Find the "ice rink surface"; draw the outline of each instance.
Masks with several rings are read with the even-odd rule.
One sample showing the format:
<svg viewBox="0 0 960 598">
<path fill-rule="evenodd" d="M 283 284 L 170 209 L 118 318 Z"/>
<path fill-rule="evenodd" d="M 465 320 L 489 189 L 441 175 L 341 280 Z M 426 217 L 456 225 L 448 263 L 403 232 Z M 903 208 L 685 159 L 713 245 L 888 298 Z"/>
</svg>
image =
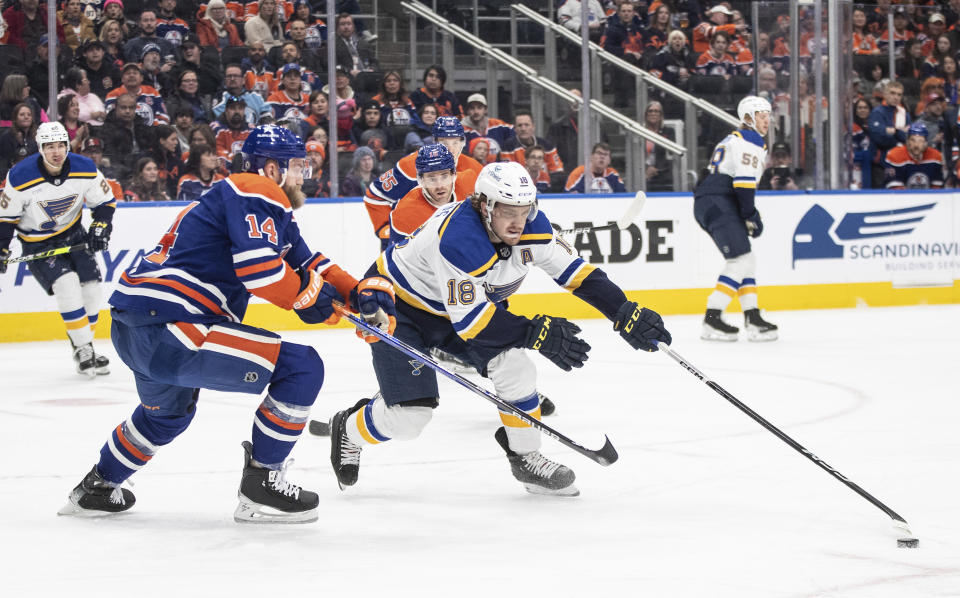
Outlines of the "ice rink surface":
<svg viewBox="0 0 960 598">
<path fill-rule="evenodd" d="M 441 383 L 441 406 L 418 441 L 390 443 L 363 451 L 359 484 L 341 493 L 329 466 L 329 440 L 305 434 L 294 450 L 289 479 L 321 494 L 320 522 L 306 525 L 239 525 L 232 520 L 242 463 L 241 441 L 248 438 L 258 398 L 203 391 L 193 425 L 132 479 L 138 504 L 126 514 L 98 521 L 56 516 L 68 493 L 90 468 L 108 434 L 136 405 L 132 377 L 105 340 L 96 343 L 113 361 L 113 374 L 89 382 L 74 373 L 67 342 L 0 344 L 2 370 L 0 502 L 5 512 L 0 527 L 4 596 L 488 596 L 824 597 L 912 598 L 960 595 L 960 395 L 956 381 L 960 352 L 960 306 L 917 307 L 769 313 L 782 332 L 777 343 L 708 343 L 698 340 L 700 319 L 688 316 L 667 318 L 676 350 L 731 393 L 908 520 L 921 543 L 918 550 L 899 549 L 889 517 L 766 431 L 664 355 L 633 352 L 602 320 L 583 321 L 584 335 L 594 347 L 586 367 L 568 375 L 539 357 L 540 389 L 557 403 L 558 413 L 544 421 L 589 448 L 599 448 L 607 433 L 620 453 L 620 461 L 605 469 L 547 438 L 543 452 L 576 470 L 580 498 L 528 496 L 514 479 L 493 434 L 499 423 L 494 406 L 448 382 Z M 327 380 L 313 412 L 321 420 L 376 390 L 367 348 L 347 330 L 284 333 L 284 339 L 315 345 L 326 362 Z"/>
</svg>

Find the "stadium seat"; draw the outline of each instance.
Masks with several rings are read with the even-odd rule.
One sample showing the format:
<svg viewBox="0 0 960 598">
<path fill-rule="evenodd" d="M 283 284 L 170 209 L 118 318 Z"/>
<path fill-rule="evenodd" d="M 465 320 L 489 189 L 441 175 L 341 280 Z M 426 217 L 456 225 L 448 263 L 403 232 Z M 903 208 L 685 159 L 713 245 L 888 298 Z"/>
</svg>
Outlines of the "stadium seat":
<svg viewBox="0 0 960 598">
<path fill-rule="evenodd" d="M 220 60 L 223 65 L 231 64 L 232 63 L 241 64 L 244 59 L 247 58 L 248 52 L 247 48 L 244 46 L 226 46 L 220 54 Z"/>
</svg>

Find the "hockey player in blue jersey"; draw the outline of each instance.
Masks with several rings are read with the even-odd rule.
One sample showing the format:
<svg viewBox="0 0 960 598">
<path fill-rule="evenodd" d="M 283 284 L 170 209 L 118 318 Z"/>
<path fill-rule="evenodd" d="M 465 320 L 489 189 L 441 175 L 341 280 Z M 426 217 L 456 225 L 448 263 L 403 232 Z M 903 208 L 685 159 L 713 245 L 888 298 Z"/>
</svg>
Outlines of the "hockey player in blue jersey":
<svg viewBox="0 0 960 598">
<path fill-rule="evenodd" d="M 741 100 L 737 108 L 742 127 L 723 139 L 715 148 L 709 167 L 710 172 L 694 190 L 694 215 L 701 227 L 711 236 L 724 258 L 725 265 L 719 276 L 715 290 L 709 295 L 701 336 L 705 340 L 736 341 L 739 329 L 722 321 L 721 313 L 737 295 L 743 310 L 749 340 L 758 341 L 776 340 L 778 327 L 764 320 L 759 312 L 755 274 L 756 262 L 748 237 L 759 237 L 763 229 L 761 217 L 755 206 L 754 196 L 758 181 L 765 167 L 767 149 L 764 138 L 769 128 L 771 107 L 767 100 L 752 95 Z"/>
<path fill-rule="evenodd" d="M 561 237 L 555 235 L 547 216 L 538 211 L 534 181 L 519 163 L 492 163 L 483 168 L 477 180 L 474 194 L 467 200 L 443 205 L 410 237 L 386 249 L 377 260 L 375 272 L 392 280 L 397 294 L 397 338 L 424 352 L 436 347 L 464 361 L 491 380 L 498 395 L 537 419 L 540 415 L 535 366 L 526 350 L 535 349 L 565 371 L 584 366 L 590 346 L 577 335 L 581 328 L 563 318 L 539 315 L 531 319 L 510 313 L 503 305 L 535 264 L 563 287 L 604 314 L 632 348 L 656 351 L 656 341 L 671 342 L 659 315 L 632 302 L 602 271 L 583 261 Z M 341 488 L 357 482 L 361 449 L 393 439 L 415 439 L 431 419 L 439 398 L 436 373 L 382 342 L 372 346 L 373 362 L 381 393 L 335 415 L 331 423 L 331 461 Z M 540 432 L 511 413 L 500 411 L 502 426 L 494 436 L 506 453 L 513 475 L 532 493 L 577 496 L 574 471 L 540 454 Z"/>
<path fill-rule="evenodd" d="M 128 510 L 134 503 L 133 493 L 119 485 L 148 463 L 158 450 L 186 430 L 196 411 L 200 388 L 255 394 L 266 393 L 254 416 L 251 442 L 243 442 L 245 460 L 234 517 L 237 522 L 308 522 L 317 520 L 318 495 L 285 480 L 286 459 L 298 439 L 323 381 L 324 365 L 314 348 L 282 341 L 278 334 L 241 323 L 251 294 L 294 312 L 306 323 L 333 323 L 339 318 L 332 302 L 346 300 L 367 319 L 389 330 L 394 312 L 392 285 L 380 276 L 359 282 L 319 253 L 312 253 L 301 236 L 292 211 L 303 204 L 302 181 L 309 174 L 302 139 L 281 126 L 267 125 L 256 128 L 244 142 L 242 173 L 229 176 L 182 210 L 154 250 L 124 272 L 112 298 L 112 340 L 121 359 L 133 370 L 141 405 L 107 437 L 98 462 L 74 490 L 61 514 L 99 515 Z"/>
<path fill-rule="evenodd" d="M 109 372 L 109 361 L 105 356 L 96 355 L 92 342 L 101 302 L 101 275 L 93 252 L 107 250 L 116 201 L 106 180 L 89 157 L 69 152 L 69 136 L 64 126 L 57 121 L 39 125 L 36 136 L 39 153 L 24 159 L 10 170 L 0 200 L 0 273 L 6 272 L 10 241 L 16 231 L 25 256 L 61 247 L 86 244 L 87 250 L 75 251 L 46 259 L 27 262 L 30 272 L 47 293 L 54 296 L 73 348 L 73 355 L 77 371 L 91 378 Z M 86 232 L 82 225 L 82 209 L 85 205 L 91 210 L 93 221 Z"/>
</svg>

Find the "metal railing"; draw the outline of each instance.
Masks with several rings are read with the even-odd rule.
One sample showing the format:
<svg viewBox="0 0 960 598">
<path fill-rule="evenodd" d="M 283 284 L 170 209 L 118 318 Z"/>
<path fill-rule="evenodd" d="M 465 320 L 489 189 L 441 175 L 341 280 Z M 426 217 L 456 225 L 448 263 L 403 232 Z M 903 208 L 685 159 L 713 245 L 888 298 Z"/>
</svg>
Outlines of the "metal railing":
<svg viewBox="0 0 960 598">
<path fill-rule="evenodd" d="M 539 124 L 543 119 L 543 91 L 547 92 L 576 106 L 583 101 L 551 79 L 539 75 L 536 70 L 521 62 L 516 58 L 492 46 L 471 33 L 447 21 L 423 5 L 402 1 L 401 5 L 410 16 L 410 26 L 411 70 L 416 69 L 417 53 L 416 18 L 420 17 L 428 21 L 441 31 L 442 54 L 445 70 L 452 75 L 456 72 L 453 63 L 453 38 L 457 38 L 471 46 L 487 58 L 487 96 L 489 113 L 498 114 L 498 102 L 497 95 L 498 79 L 495 61 L 502 64 L 524 78 L 531 86 L 531 110 L 534 122 Z M 590 99 L 591 112 L 617 123 L 625 132 L 649 141 L 680 157 L 676 162 L 675 179 L 686 190 L 685 178 L 681 174 L 686 171 L 687 148 L 645 128 L 638 122 L 625 116 L 596 99 Z M 632 148 L 633 141 L 627 144 L 627 168 L 628 182 L 632 179 L 634 172 L 643 172 L 644 165 L 641 159 L 639 166 L 635 163 Z M 641 187 L 645 186 L 645 177 L 641 176 Z M 641 149 L 646 145 L 639 142 Z"/>
<path fill-rule="evenodd" d="M 689 124 L 696 123 L 695 109 L 699 109 L 733 127 L 739 127 L 739 120 L 717 106 L 680 89 L 648 72 L 608 52 L 595 42 L 590 42 L 589 46 L 592 59 L 591 71 L 596 83 L 594 87 L 600 90 L 600 63 L 601 59 L 635 77 L 637 100 L 637 118 L 642 122 L 647 102 L 647 83 L 676 98 L 684 103 L 684 120 Z M 581 48 L 581 37 L 522 4 L 511 4 L 511 10 L 544 27 L 546 34 L 546 46 L 551 46 L 554 42 L 554 35 L 560 35 Z M 696 167 L 697 161 L 698 133 L 696 126 L 687 126 L 685 142 L 687 150 L 686 162 Z M 683 191 L 687 189 L 685 177 L 681 185 Z M 644 148 L 640 146 L 641 161 L 643 161 Z M 690 172 L 685 165 L 682 172 Z M 552 75 L 556 77 L 554 64 Z M 694 179 L 697 173 L 693 172 Z"/>
</svg>

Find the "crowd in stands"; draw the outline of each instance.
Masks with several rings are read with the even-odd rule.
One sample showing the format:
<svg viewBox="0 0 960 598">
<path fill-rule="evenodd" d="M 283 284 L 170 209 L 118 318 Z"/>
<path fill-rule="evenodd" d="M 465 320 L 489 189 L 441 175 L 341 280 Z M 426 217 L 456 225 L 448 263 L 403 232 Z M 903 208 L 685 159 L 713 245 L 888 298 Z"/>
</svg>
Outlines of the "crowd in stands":
<svg viewBox="0 0 960 598">
<path fill-rule="evenodd" d="M 625 192 L 620 174 L 611 165 L 611 148 L 602 137 L 582 165 L 578 160 L 578 115 L 574 107 L 539 132 L 528 109 L 506 110 L 509 121 L 489 113 L 486 93 L 447 89 L 447 74 L 439 64 L 426 67 L 420 82 L 406 82 L 399 71 L 380 68 L 375 37 L 364 25 L 357 0 L 337 0 L 337 20 L 328 31 L 325 0 L 208 0 L 67 0 L 58 4 L 56 113 L 71 135 L 71 150 L 94 158 L 116 188 L 118 198 L 134 201 L 194 199 L 228 172 L 250 130 L 259 123 L 277 122 L 304 137 L 314 169 L 305 187 L 310 196 L 329 195 L 330 126 L 336 126 L 340 195 L 362 195 L 368 184 L 403 156 L 432 141 L 432 125 L 440 115 L 459 117 L 466 132 L 466 152 L 482 163 L 506 159 L 523 163 L 543 192 L 584 192 L 584 170 L 591 169 L 591 192 Z M 954 185 L 957 179 L 957 49 L 960 44 L 960 0 L 914 7 L 898 6 L 887 1 L 852 10 L 857 96 L 852 137 L 855 184 L 860 187 Z M 789 16 L 765 13 L 755 47 L 744 14 L 750 3 L 736 1 L 705 5 L 697 0 L 588 0 L 590 36 L 610 52 L 680 88 L 723 105 L 754 91 L 772 102 L 775 118 L 784 116 L 790 104 L 786 83 L 790 67 Z M 47 119 L 49 37 L 46 6 L 37 0 L 3 1 L 0 46 L 0 177 L 18 160 L 37 151 L 33 135 L 37 125 Z M 810 185 L 802 167 L 809 161 L 815 102 L 812 88 L 814 21 L 806 6 L 801 21 L 798 81 L 801 131 L 794 136 L 780 124 L 761 189 L 792 189 Z M 644 126 L 672 140 L 676 137 L 669 120 L 683 117 L 681 102 L 652 90 L 642 118 Z M 644 171 L 648 191 L 674 190 L 673 162 L 665 150 L 648 141 Z M 635 96 L 632 77 L 605 75 L 616 106 L 628 106 Z M 559 24 L 580 31 L 581 0 L 556 0 Z M 896 73 L 886 73 L 888 11 L 893 13 Z M 335 106 L 329 106 L 327 43 L 335 43 Z M 801 164 L 791 164 L 788 140 L 798 145 Z M 929 163 L 939 159 L 941 176 L 933 176 Z"/>
</svg>

